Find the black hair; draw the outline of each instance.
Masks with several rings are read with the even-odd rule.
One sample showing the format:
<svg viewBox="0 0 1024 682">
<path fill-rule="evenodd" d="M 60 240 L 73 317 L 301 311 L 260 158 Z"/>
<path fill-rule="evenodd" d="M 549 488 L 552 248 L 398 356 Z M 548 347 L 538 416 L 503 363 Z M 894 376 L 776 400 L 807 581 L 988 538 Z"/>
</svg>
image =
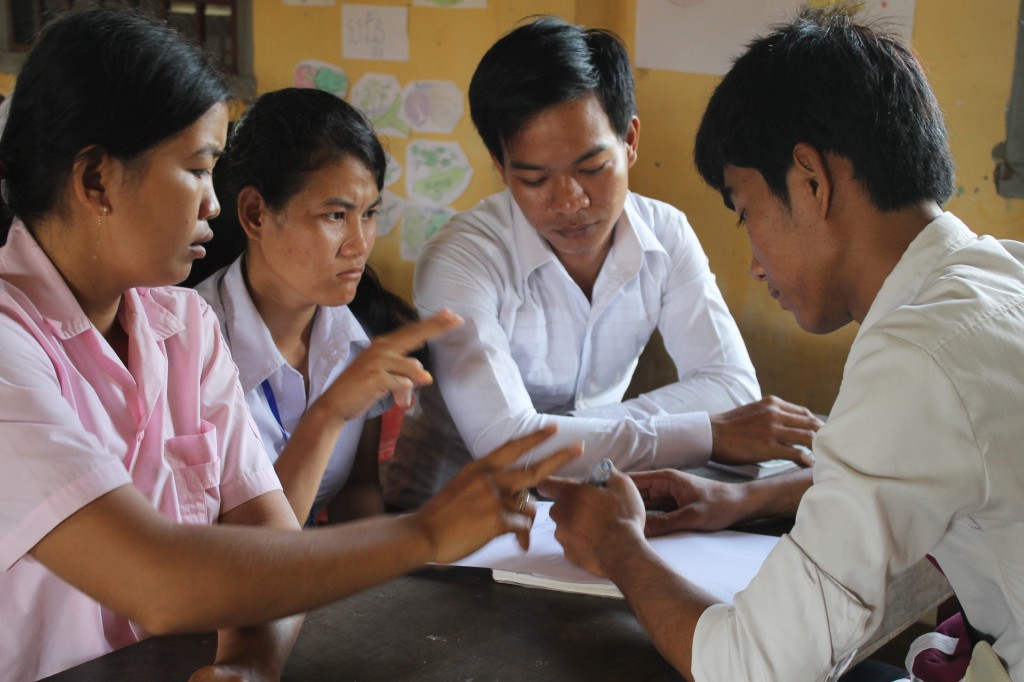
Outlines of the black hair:
<svg viewBox="0 0 1024 682">
<path fill-rule="evenodd" d="M 85 149 L 95 147 L 126 163 L 137 159 L 152 147 L 189 127 L 215 105 L 229 99 L 230 90 L 205 53 L 164 24 L 139 11 L 119 7 L 106 6 L 74 10 L 55 19 L 42 30 L 17 77 L 9 114 L 0 142 L 0 157 L 7 169 L 6 189 L 2 203 L 31 228 L 34 221 L 62 208 L 63 192 L 74 162 Z M 6 239 L 8 220 L 0 231 L 0 243 Z"/>
<path fill-rule="evenodd" d="M 612 128 L 624 140 L 631 121 L 637 110 L 633 75 L 625 47 L 615 34 L 601 29 L 589 29 L 569 23 L 559 18 L 545 16 L 516 28 L 498 40 L 485 54 L 472 77 L 468 93 L 472 120 L 486 147 L 499 162 L 503 162 L 503 146 L 512 140 L 532 118 L 549 107 L 594 94 L 607 114 Z"/>
<path fill-rule="evenodd" d="M 368 120 L 354 107 L 332 94 L 314 89 L 288 88 L 264 94 L 256 99 L 233 127 L 223 156 L 218 163 L 214 175 L 215 189 L 225 209 L 211 223 L 215 238 L 208 244 L 207 257 L 196 263 L 186 284 L 195 284 L 241 255 L 247 247 L 247 238 L 238 218 L 237 203 L 239 194 L 245 187 L 252 187 L 260 193 L 269 208 L 279 212 L 305 184 L 310 174 L 346 157 L 354 157 L 374 175 L 378 190 L 383 188 L 387 162 L 384 150 Z M 383 334 L 418 318 L 415 310 L 403 299 L 384 288 L 371 268 L 367 265 L 349 308 L 372 336 Z"/>
<path fill-rule="evenodd" d="M 810 144 L 821 153 L 831 153 L 848 159 L 878 210 L 897 210 L 928 199 L 944 205 L 954 190 L 954 168 L 942 112 L 916 58 L 907 47 L 878 29 L 855 23 L 849 5 L 803 9 L 795 20 L 752 42 L 714 91 L 697 132 L 694 155 L 698 171 L 710 186 L 721 192 L 725 165 L 757 169 L 773 193 L 788 205 L 786 176 L 793 163 L 793 148 L 800 142 Z"/>
</svg>

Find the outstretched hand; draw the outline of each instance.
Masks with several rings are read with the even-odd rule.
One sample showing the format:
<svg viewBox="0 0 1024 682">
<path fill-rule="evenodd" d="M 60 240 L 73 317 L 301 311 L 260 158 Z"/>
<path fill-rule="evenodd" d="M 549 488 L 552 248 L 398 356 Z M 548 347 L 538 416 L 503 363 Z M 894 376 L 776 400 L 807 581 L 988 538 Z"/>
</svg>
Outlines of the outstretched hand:
<svg viewBox="0 0 1024 682">
<path fill-rule="evenodd" d="M 775 459 L 791 460 L 804 467 L 809 467 L 814 461 L 807 452 L 798 445 L 810 450 L 815 432 L 822 426 L 822 422 L 808 409 L 773 396 L 768 396 L 760 400 L 711 417 L 712 437 L 711 460 L 726 464 L 743 464 Z"/>
<path fill-rule="evenodd" d="M 485 457 L 468 464 L 435 496 L 414 514 L 425 530 L 433 548 L 433 562 L 447 563 L 457 560 L 479 548 L 496 536 L 513 531 L 524 550 L 529 546 L 529 533 L 536 510 L 525 492 L 582 454 L 582 445 L 570 446 L 525 467 L 511 467 L 516 461 L 556 433 L 555 427 L 548 427 L 527 436 L 510 441 Z"/>
<path fill-rule="evenodd" d="M 408 356 L 430 340 L 460 326 L 463 321 L 459 316 L 446 309 L 428 318 L 406 325 L 390 333 L 375 337 L 371 342 L 334 382 L 325 394 L 331 405 L 333 413 L 347 421 L 363 415 L 378 401 L 390 394 L 401 409 L 411 406 L 414 388 L 432 383 L 433 379 L 418 360 Z"/>
</svg>

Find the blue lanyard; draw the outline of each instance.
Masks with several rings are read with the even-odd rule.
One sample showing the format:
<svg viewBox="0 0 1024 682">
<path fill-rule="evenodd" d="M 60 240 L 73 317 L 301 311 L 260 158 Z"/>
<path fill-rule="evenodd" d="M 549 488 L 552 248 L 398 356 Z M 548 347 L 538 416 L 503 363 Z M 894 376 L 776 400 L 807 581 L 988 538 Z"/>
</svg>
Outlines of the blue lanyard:
<svg viewBox="0 0 1024 682">
<path fill-rule="evenodd" d="M 276 399 L 269 383 L 269 379 L 265 379 L 261 384 L 263 392 L 268 402 L 269 407 L 281 431 L 284 441 L 287 442 L 289 438 L 289 434 L 283 424 Z"/>
<path fill-rule="evenodd" d="M 265 379 L 261 385 L 264 394 L 268 402 L 269 407 L 280 429 L 285 442 L 289 440 L 289 435 L 283 424 L 276 399 L 272 389 L 269 383 L 269 379 Z M 311 510 L 309 515 L 304 525 L 306 527 L 313 527 L 315 518 L 320 509 L 314 506 Z"/>
</svg>

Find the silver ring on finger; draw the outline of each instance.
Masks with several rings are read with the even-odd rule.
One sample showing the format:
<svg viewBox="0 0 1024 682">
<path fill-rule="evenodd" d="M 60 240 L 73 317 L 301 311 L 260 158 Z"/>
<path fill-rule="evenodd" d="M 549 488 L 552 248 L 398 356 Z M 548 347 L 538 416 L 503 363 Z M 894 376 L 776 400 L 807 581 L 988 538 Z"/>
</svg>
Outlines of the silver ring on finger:
<svg viewBox="0 0 1024 682">
<path fill-rule="evenodd" d="M 527 489 L 521 489 L 518 494 L 518 498 L 517 513 L 523 513 L 524 510 L 530 499 L 529 493 Z"/>
</svg>

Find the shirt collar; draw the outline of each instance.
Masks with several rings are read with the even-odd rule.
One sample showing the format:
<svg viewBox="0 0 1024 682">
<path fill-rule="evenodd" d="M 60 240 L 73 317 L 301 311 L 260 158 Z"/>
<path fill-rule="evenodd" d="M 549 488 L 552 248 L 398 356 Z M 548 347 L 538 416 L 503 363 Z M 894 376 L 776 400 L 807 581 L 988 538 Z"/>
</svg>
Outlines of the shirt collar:
<svg viewBox="0 0 1024 682">
<path fill-rule="evenodd" d="M 913 301 L 935 268 L 936 263 L 952 252 L 979 238 L 952 213 L 945 212 L 923 228 L 910 244 L 892 271 L 886 278 L 858 331 L 855 341 L 877 322 L 898 308 Z"/>
<path fill-rule="evenodd" d="M 624 211 L 616 226 L 612 247 L 608 257 L 615 264 L 620 272 L 630 277 L 638 272 L 642 264 L 644 252 L 667 253 L 657 238 L 651 226 L 646 223 L 637 210 L 635 197 L 631 191 L 626 197 Z M 521 210 L 510 191 L 506 187 L 505 191 L 511 210 L 511 220 L 514 237 L 514 246 L 518 262 L 522 264 L 522 272 L 525 280 L 534 270 L 548 263 L 558 263 L 558 259 L 550 245 L 534 228 Z"/>
<path fill-rule="evenodd" d="M 215 294 L 211 303 L 220 320 L 234 360 L 239 370 L 239 378 L 244 392 L 248 393 L 287 364 L 255 306 L 245 284 L 242 270 L 244 257 L 240 256 L 233 264 L 213 275 Z M 352 346 L 363 348 L 369 345 L 369 338 L 347 306 L 318 308 L 310 339 L 311 376 L 321 376 L 346 358 Z"/>
<path fill-rule="evenodd" d="M 58 270 L 27 228 L 20 220 L 14 219 L 6 243 L 0 250 L 0 276 L 26 294 L 59 338 L 66 340 L 94 328 Z M 135 316 L 144 317 L 155 340 L 161 341 L 184 330 L 184 323 L 176 315 L 153 299 L 148 288 L 131 289 L 123 294 L 120 315 L 127 330 Z"/>
</svg>

